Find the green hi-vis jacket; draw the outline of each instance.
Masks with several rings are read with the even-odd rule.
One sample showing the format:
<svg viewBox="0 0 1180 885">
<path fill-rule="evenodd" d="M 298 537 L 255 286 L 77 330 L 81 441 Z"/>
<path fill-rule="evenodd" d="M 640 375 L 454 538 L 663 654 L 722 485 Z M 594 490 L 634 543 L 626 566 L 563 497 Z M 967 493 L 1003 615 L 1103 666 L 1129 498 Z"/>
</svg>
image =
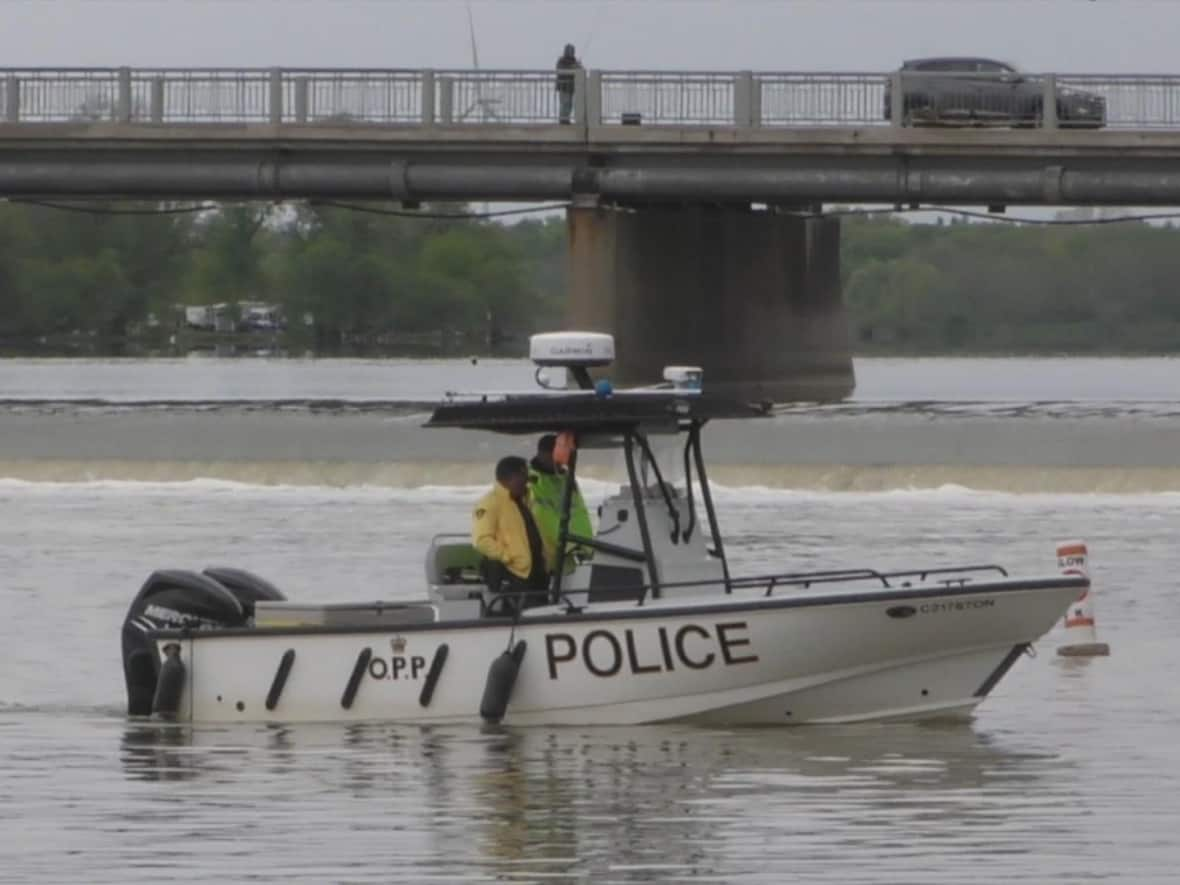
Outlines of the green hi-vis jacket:
<svg viewBox="0 0 1180 885">
<path fill-rule="evenodd" d="M 561 511 L 566 475 L 544 470 L 534 461 L 530 466 L 529 481 L 531 510 L 542 538 L 548 559 L 547 566 L 550 573 L 555 569 L 560 527 Z M 568 532 L 572 535 L 593 538 L 593 531 L 589 515 L 583 498 L 575 483 L 571 504 Z M 588 556 L 591 551 L 581 547 L 582 552 Z M 571 567 L 573 562 L 567 561 L 566 570 Z"/>
</svg>

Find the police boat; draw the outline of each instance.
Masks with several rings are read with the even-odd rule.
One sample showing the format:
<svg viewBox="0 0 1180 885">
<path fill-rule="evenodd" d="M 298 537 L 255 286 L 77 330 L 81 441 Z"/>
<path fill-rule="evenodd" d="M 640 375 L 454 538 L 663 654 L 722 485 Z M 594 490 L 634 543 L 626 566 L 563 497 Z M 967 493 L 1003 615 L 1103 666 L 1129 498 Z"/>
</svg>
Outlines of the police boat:
<svg viewBox="0 0 1180 885">
<path fill-rule="evenodd" d="M 558 433 L 566 481 L 557 547 L 563 553 L 548 588 L 526 606 L 516 594 L 491 591 L 481 577 L 480 558 L 466 533 L 437 535 L 426 552 L 423 599 L 318 605 L 292 602 L 267 581 L 240 569 L 163 570 L 152 573 L 130 606 L 121 634 L 129 714 L 199 722 L 380 720 L 410 723 L 502 722 L 513 725 L 688 723 L 781 725 L 965 716 L 990 693 L 1021 656 L 1089 586 L 1083 575 L 1012 576 L 995 564 L 896 572 L 865 568 L 741 575 L 731 569 L 706 473 L 701 430 L 709 420 L 765 420 L 767 406 L 719 399 L 702 390 L 699 369 L 671 367 L 662 386 L 617 391 L 589 374 L 613 361 L 614 340 L 609 335 L 570 332 L 533 336 L 529 348 L 544 390 L 446 398 L 433 412 L 426 426 L 512 434 Z M 569 516 L 579 454 L 593 460 L 604 449 L 621 456 L 626 481 L 601 506 L 593 538 L 572 534 Z M 545 374 L 573 379 L 564 385 Z"/>
</svg>

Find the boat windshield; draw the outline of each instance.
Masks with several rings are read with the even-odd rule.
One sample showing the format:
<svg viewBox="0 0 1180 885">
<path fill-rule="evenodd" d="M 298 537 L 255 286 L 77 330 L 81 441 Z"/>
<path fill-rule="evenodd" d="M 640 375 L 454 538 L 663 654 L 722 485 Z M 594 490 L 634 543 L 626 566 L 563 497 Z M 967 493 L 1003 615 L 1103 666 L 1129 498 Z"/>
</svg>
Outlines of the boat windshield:
<svg viewBox="0 0 1180 885">
<path fill-rule="evenodd" d="M 664 482 L 683 489 L 686 474 L 684 457 L 686 441 L 684 436 L 660 435 L 647 438 L 648 446 L 641 450 L 641 456 L 638 463 L 640 478 L 644 488 L 654 486 L 657 481 L 656 476 L 660 476 Z"/>
</svg>

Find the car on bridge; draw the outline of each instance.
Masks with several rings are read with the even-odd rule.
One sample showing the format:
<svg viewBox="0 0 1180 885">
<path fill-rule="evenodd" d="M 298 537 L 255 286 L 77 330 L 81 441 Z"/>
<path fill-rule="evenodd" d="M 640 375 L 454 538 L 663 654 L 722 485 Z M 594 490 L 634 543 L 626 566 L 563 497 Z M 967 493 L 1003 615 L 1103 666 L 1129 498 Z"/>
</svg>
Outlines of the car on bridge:
<svg viewBox="0 0 1180 885">
<path fill-rule="evenodd" d="M 1045 83 L 1042 77 L 1025 75 L 1011 65 L 993 59 L 974 57 L 937 57 L 905 61 L 899 71 L 902 90 L 902 125 L 978 126 L 982 125 L 1041 126 Z M 1058 86 L 1056 90 L 1056 116 L 1060 127 L 1099 128 L 1106 123 L 1106 103 L 1103 97 L 1090 92 Z M 892 119 L 893 81 L 891 77 L 885 86 L 884 117 Z"/>
</svg>

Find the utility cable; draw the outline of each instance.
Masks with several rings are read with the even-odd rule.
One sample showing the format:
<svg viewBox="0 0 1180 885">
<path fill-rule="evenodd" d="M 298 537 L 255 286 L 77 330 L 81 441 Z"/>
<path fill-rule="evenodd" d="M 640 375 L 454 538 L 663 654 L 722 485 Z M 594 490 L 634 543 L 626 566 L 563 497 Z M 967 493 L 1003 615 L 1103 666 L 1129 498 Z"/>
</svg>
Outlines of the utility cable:
<svg viewBox="0 0 1180 885">
<path fill-rule="evenodd" d="M 790 213 L 800 217 L 863 217 L 885 215 L 904 215 L 917 212 L 931 212 L 1003 223 L 1048 226 L 1091 226 L 1180 219 L 1180 212 L 1142 213 L 1086 219 L 1036 218 L 991 213 L 939 205 L 905 207 L 836 209 L 828 211 Z M 568 208 L 573 204 L 566 202 L 480 212 L 437 212 L 393 209 L 331 200 L 306 201 L 309 206 L 321 206 L 377 215 L 428 220 L 473 220 L 550 212 Z M 120 215 L 137 216 L 189 214 L 216 211 L 228 204 L 210 203 L 182 206 L 163 206 L 151 208 L 120 208 L 67 203 L 29 198 L 9 198 L 7 202 L 65 211 L 99 215 Z M 247 205 L 239 202 L 227 205 Z"/>
<path fill-rule="evenodd" d="M 311 206 L 324 206 L 365 213 L 428 220 L 434 219 L 451 220 L 477 219 L 519 215 L 551 211 L 567 208 L 570 203 L 559 203 L 483 212 L 425 212 L 414 210 L 399 210 L 328 200 L 311 200 L 306 203 Z M 8 198 L 5 202 L 72 212 L 99 215 L 136 215 L 140 216 L 190 214 L 218 210 L 230 205 L 250 205 L 247 203 L 207 203 L 183 206 L 165 206 L 134 208 L 117 208 L 108 206 L 67 203 L 30 198 Z"/>
<path fill-rule="evenodd" d="M 929 211 L 949 213 L 965 217 L 978 218 L 996 221 L 1025 224 L 1054 226 L 1114 224 L 1128 222 L 1137 222 L 1180 218 L 1180 212 L 1134 214 L 1090 219 L 1037 219 L 1008 216 L 941 206 L 930 206 L 918 211 Z"/>
<path fill-rule="evenodd" d="M 570 207 L 571 203 L 566 202 L 510 209 L 475 212 L 425 212 L 414 210 L 398 210 L 330 200 L 309 201 L 310 206 L 324 206 L 343 209 L 365 213 L 409 218 L 457 220 L 490 218 L 519 215 L 559 210 Z"/>
<path fill-rule="evenodd" d="M 914 207 L 870 209 L 841 209 L 824 212 L 802 213 L 794 213 L 802 217 L 840 217 L 886 215 L 902 215 L 917 212 L 935 212 L 1004 223 L 1049 226 L 1087 226 L 1159 220 L 1180 219 L 1180 212 L 1152 213 L 1142 213 L 1090 219 L 1045 219 L 997 214 L 938 205 L 927 205 Z"/>
<path fill-rule="evenodd" d="M 29 198 L 7 198 L 6 203 L 20 204 L 65 211 L 99 215 L 172 215 L 198 213 L 223 208 L 221 204 L 212 203 L 184 206 L 159 206 L 152 208 L 114 208 L 105 206 L 82 205 Z"/>
</svg>

